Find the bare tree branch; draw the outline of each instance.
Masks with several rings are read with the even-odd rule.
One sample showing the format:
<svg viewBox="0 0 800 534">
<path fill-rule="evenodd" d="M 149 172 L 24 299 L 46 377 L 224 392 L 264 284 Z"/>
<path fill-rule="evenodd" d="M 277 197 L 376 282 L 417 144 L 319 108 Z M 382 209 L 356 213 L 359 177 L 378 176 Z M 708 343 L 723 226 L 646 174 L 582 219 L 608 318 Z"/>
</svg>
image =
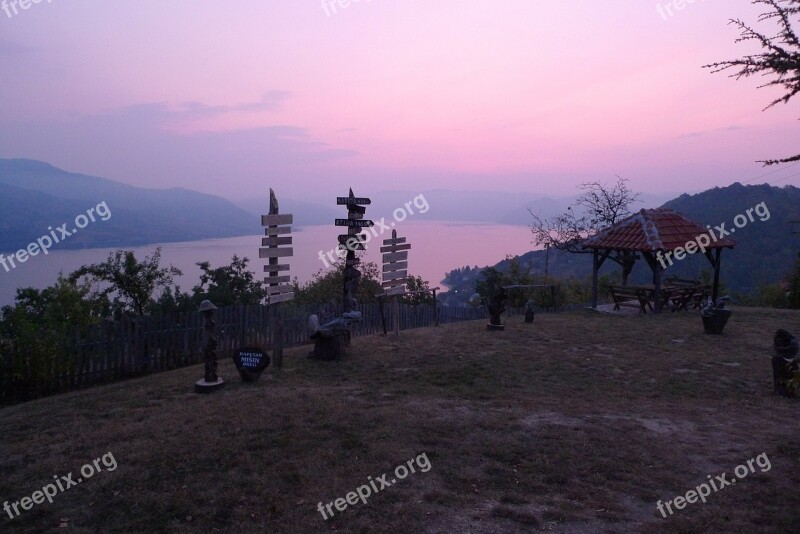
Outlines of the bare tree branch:
<svg viewBox="0 0 800 534">
<path fill-rule="evenodd" d="M 768 109 L 780 103 L 788 103 L 791 98 L 800 93 L 800 40 L 790 20 L 792 16 L 800 15 L 800 0 L 753 0 L 753 4 L 766 4 L 771 10 L 761 14 L 757 22 L 776 21 L 779 27 L 778 34 L 770 37 L 754 29 L 739 19 L 732 19 L 729 23 L 737 27 L 742 33 L 735 43 L 754 41 L 759 43 L 764 52 L 753 55 L 747 55 L 742 58 L 704 65 L 703 68 L 710 68 L 712 73 L 722 72 L 731 68 L 737 71 L 729 76 L 738 79 L 757 75 L 774 77 L 757 88 L 779 86 L 786 92 L 768 104 L 764 109 Z M 759 161 L 766 166 L 781 163 L 786 163 L 800 160 L 800 154 L 791 157 Z"/>
<path fill-rule="evenodd" d="M 573 253 L 586 253 L 580 242 L 603 229 L 613 225 L 631 215 L 630 206 L 638 201 L 639 194 L 631 191 L 627 184 L 627 179 L 617 177 L 617 181 L 613 186 L 595 181 L 581 184 L 578 188 L 582 191 L 573 204 L 567 208 L 567 212 L 544 219 L 535 214 L 529 209 L 533 219 L 531 226 L 534 243 L 539 246 L 547 246 Z"/>
</svg>

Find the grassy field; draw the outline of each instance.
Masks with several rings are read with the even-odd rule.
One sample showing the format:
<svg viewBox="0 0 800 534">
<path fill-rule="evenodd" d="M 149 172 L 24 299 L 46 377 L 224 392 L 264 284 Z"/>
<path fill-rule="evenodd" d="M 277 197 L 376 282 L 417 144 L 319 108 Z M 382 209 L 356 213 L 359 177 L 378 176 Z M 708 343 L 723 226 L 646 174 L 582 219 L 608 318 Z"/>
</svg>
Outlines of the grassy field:
<svg viewBox="0 0 800 534">
<path fill-rule="evenodd" d="M 34 532 L 58 529 L 69 532 L 652 532 L 786 532 L 796 528 L 800 499 L 800 433 L 798 429 L 798 402 L 773 396 L 770 360 L 773 331 L 781 327 L 800 335 L 800 312 L 736 308 L 723 336 L 706 336 L 696 313 L 619 317 L 589 311 L 537 316 L 533 326 L 510 318 L 505 332 L 487 332 L 481 321 L 355 339 L 347 358 L 337 363 L 306 360 L 308 347 L 288 350 L 283 371 L 265 374 L 257 384 L 242 384 L 230 360 L 220 362 L 220 375 L 228 381 L 225 389 L 208 397 L 193 393 L 193 382 L 202 377 L 202 365 L 0 409 L 0 500 L 13 503 L 70 472 L 77 482 L 82 466 L 109 453 L 117 466 L 98 462 L 93 476 L 12 519 L 4 512 L 0 530 Z M 655 503 L 670 500 L 725 472 L 730 481 L 736 467 L 760 455 L 770 461 L 739 481 L 663 518 Z M 415 472 L 359 502 L 325 520 L 317 509 L 387 474 L 386 481 L 396 480 L 395 467 L 417 459 Z"/>
</svg>

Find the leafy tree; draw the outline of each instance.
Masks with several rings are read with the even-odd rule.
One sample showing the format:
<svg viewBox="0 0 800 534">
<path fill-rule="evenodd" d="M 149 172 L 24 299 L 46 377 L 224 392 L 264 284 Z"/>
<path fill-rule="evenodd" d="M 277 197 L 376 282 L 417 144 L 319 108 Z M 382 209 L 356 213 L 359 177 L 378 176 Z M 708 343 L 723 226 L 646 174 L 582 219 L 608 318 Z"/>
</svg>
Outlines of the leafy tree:
<svg viewBox="0 0 800 534">
<path fill-rule="evenodd" d="M 753 0 L 753 4 L 764 4 L 770 9 L 758 17 L 758 22 L 775 21 L 779 28 L 778 35 L 769 36 L 754 29 L 740 19 L 733 19 L 729 22 L 740 30 L 741 34 L 735 43 L 756 41 L 764 52 L 757 54 L 749 54 L 741 58 L 704 65 L 703 68 L 711 68 L 714 73 L 732 69 L 736 71 L 730 76 L 737 79 L 746 78 L 754 75 L 771 76 L 770 80 L 758 87 L 779 87 L 785 92 L 764 108 L 766 110 L 780 103 L 788 103 L 790 99 L 800 92 L 800 41 L 790 19 L 800 14 L 800 0 Z M 791 162 L 800 160 L 800 154 L 786 158 L 762 161 L 766 165 Z"/>
<path fill-rule="evenodd" d="M 104 296 L 92 292 L 90 284 L 86 281 L 80 285 L 75 281 L 65 278 L 60 273 L 57 280 L 53 286 L 40 290 L 31 287 L 17 289 L 14 306 L 3 306 L 2 311 L 2 328 L 0 332 L 4 335 L 13 337 L 13 328 L 6 320 L 15 314 L 26 317 L 29 321 L 42 327 L 52 324 L 60 324 L 84 327 L 98 322 L 109 313 L 109 302 Z"/>
<path fill-rule="evenodd" d="M 180 270 L 172 266 L 165 268 L 159 267 L 161 250 L 157 248 L 152 255 L 139 262 L 132 251 L 119 250 L 110 254 L 106 262 L 81 267 L 69 276 L 69 280 L 73 282 L 85 277 L 89 281 L 107 284 L 99 293 L 103 296 L 114 295 L 113 310 L 115 316 L 130 314 L 143 316 L 150 305 L 155 302 L 154 293 L 159 289 L 164 289 L 173 285 L 173 277 L 182 275 Z"/>
<path fill-rule="evenodd" d="M 193 288 L 194 298 L 194 303 L 198 305 L 203 299 L 208 299 L 218 306 L 224 306 L 236 304 L 258 304 L 263 302 L 266 296 L 266 291 L 261 282 L 254 279 L 254 274 L 247 269 L 248 258 L 244 257 L 240 259 L 234 254 L 230 265 L 212 269 L 207 261 L 196 263 L 202 271 L 200 278 L 200 284 Z"/>
<path fill-rule="evenodd" d="M 423 293 L 419 293 L 411 295 L 404 295 L 399 301 L 410 305 L 429 304 L 433 304 L 433 296 L 428 282 L 423 280 L 422 277 L 408 276 L 406 287 L 408 292 L 421 291 L 426 291 Z"/>
<path fill-rule="evenodd" d="M 485 303 L 490 297 L 498 292 L 503 286 L 510 285 L 511 281 L 509 277 L 499 270 L 494 267 L 486 267 L 481 272 L 481 276 L 476 283 L 475 290 L 482 298 Z"/>
<path fill-rule="evenodd" d="M 11 400 L 18 400 L 49 392 L 58 386 L 57 380 L 69 371 L 75 363 L 70 345 L 76 328 L 82 330 L 98 321 L 108 313 L 109 303 L 104 296 L 93 293 L 88 283 L 79 284 L 60 275 L 53 286 L 41 290 L 30 288 L 18 289 L 14 306 L 3 306 L 0 324 L 0 359 L 10 368 Z"/>
</svg>

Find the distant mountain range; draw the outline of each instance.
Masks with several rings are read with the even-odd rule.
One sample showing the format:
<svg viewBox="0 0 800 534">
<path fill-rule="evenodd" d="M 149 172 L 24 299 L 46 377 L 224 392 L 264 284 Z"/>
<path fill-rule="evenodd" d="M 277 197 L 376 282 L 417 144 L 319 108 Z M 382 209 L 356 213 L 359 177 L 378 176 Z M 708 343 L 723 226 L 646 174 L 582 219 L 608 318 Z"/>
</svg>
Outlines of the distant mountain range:
<svg viewBox="0 0 800 534">
<path fill-rule="evenodd" d="M 242 200 L 236 203 L 220 197 L 180 188 L 164 189 L 144 189 L 97 177 L 68 172 L 41 161 L 22 159 L 0 159 L 0 251 L 17 251 L 66 221 L 71 231 L 75 217 L 102 202 L 106 203 L 112 216 L 105 221 L 97 221 L 60 243 L 58 248 L 130 247 L 158 243 L 177 242 L 260 234 L 260 215 L 268 211 L 269 197 Z M 296 227 L 332 223 L 334 218 L 341 216 L 340 210 L 323 205 L 288 199 L 279 199 L 281 213 L 293 213 Z"/>
<path fill-rule="evenodd" d="M 374 217 L 386 216 L 388 221 L 395 209 L 401 208 L 422 193 L 430 208 L 425 213 L 414 213 L 413 220 L 431 220 L 493 223 L 528 226 L 531 222 L 531 211 L 541 217 L 548 217 L 563 212 L 574 201 L 574 197 L 547 197 L 517 192 L 432 190 L 427 192 L 397 191 L 381 191 L 371 195 L 373 202 L 367 213 Z M 641 194 L 638 207 L 654 207 L 674 198 L 677 194 Z"/>
<path fill-rule="evenodd" d="M 268 196 L 234 201 L 181 188 L 163 189 L 144 189 L 102 178 L 69 172 L 40 161 L 25 159 L 0 159 L 0 251 L 16 251 L 65 222 L 72 224 L 76 216 L 104 201 L 113 215 L 107 221 L 93 223 L 60 244 L 59 248 L 129 247 L 157 243 L 188 241 L 258 234 L 261 230 L 259 216 L 268 210 Z M 531 223 L 529 209 L 544 217 L 563 212 L 573 198 L 531 198 L 524 193 L 434 190 L 425 192 L 399 191 L 356 192 L 373 199 L 367 213 L 371 218 L 391 221 L 395 210 L 417 201 L 410 219 L 493 223 L 523 225 Z M 325 225 L 342 216 L 344 210 L 331 199 L 330 205 L 285 198 L 279 195 L 280 212 L 294 214 L 295 226 Z M 664 195 L 644 196 L 644 206 L 665 201 L 673 197 Z"/>
<path fill-rule="evenodd" d="M 43 162 L 20 159 L 0 159 L 0 250 L 11 251 L 21 248 L 66 221 L 72 228 L 76 216 L 105 201 L 112 216 L 106 221 L 97 220 L 59 245 L 64 248 L 132 246 L 163 242 L 187 241 L 258 233 L 260 220 L 225 199 L 184 189 L 143 189 L 96 177 L 67 172 Z"/>
<path fill-rule="evenodd" d="M 665 203 L 661 207 L 670 208 L 703 225 L 716 226 L 724 222 L 727 230 L 733 227 L 735 217 L 763 202 L 769 211 L 769 219 L 763 222 L 754 213 L 754 221 L 739 229 L 731 236 L 737 244 L 733 250 L 724 250 L 722 256 L 722 281 L 733 293 L 750 294 L 761 285 L 784 281 L 800 250 L 800 228 L 789 221 L 800 221 L 800 188 L 792 186 L 778 187 L 767 185 L 745 185 L 735 183 L 727 187 L 711 189 L 695 195 L 684 194 Z M 549 274 L 561 278 L 575 277 L 582 280 L 591 275 L 591 255 L 539 250 L 520 255 L 521 264 L 536 273 L 543 273 L 547 264 Z M 443 281 L 452 291 L 442 294 L 442 301 L 452 305 L 463 304 L 472 293 L 481 268 L 465 266 L 449 272 Z M 710 270 L 710 264 L 701 255 L 693 255 L 667 269 L 667 274 L 690 278 L 698 278 L 703 270 Z M 638 261 L 632 274 L 631 283 L 651 283 L 651 272 L 643 261 Z M 600 274 L 618 274 L 621 268 L 613 262 L 605 262 Z M 493 266 L 502 270 L 509 264 L 504 259 Z"/>
</svg>

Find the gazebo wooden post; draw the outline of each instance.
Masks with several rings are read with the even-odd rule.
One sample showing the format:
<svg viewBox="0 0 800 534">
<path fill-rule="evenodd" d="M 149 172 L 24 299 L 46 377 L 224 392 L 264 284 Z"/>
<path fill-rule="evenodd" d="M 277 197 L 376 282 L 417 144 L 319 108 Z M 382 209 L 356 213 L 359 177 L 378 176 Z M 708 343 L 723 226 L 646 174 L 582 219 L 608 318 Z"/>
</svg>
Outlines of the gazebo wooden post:
<svg viewBox="0 0 800 534">
<path fill-rule="evenodd" d="M 654 300 L 654 313 L 660 313 L 662 308 L 661 304 L 661 286 L 663 269 L 651 252 L 643 252 L 642 254 L 651 270 L 653 274 L 653 278 L 654 292 L 653 296 Z"/>
<path fill-rule="evenodd" d="M 714 281 L 712 291 L 712 300 L 716 303 L 718 297 L 719 289 L 719 285 L 721 262 L 721 255 L 722 249 L 717 247 L 715 255 L 714 269 Z"/>
<path fill-rule="evenodd" d="M 598 299 L 598 277 L 599 269 L 611 253 L 611 249 L 604 249 L 604 251 L 601 255 L 598 248 L 593 248 L 593 267 L 592 290 L 592 308 L 596 310 Z"/>
<path fill-rule="evenodd" d="M 653 268 L 653 279 L 655 288 L 654 293 L 654 313 L 658 314 L 661 313 L 662 307 L 661 290 L 662 274 L 660 266 L 655 262 L 653 262 L 657 264 Z"/>
<path fill-rule="evenodd" d="M 721 265 L 721 258 L 722 248 L 716 248 L 715 251 L 707 250 L 704 254 L 714 269 L 714 275 L 711 299 L 716 302 L 719 292 L 719 284 Z"/>
</svg>

